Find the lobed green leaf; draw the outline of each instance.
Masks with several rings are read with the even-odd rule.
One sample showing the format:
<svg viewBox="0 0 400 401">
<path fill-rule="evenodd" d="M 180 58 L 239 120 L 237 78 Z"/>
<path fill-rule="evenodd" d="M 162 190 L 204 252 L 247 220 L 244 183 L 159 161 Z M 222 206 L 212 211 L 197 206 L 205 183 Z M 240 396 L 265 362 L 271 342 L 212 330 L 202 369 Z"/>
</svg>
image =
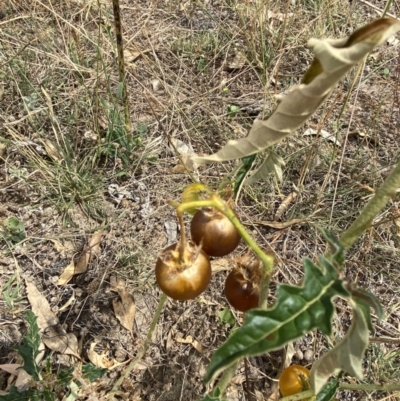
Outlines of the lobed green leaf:
<svg viewBox="0 0 400 401">
<path fill-rule="evenodd" d="M 300 337 L 307 332 L 317 328 L 327 335 L 331 334 L 331 320 L 334 310 L 332 299 L 336 296 L 349 297 L 348 291 L 344 288 L 337 271 L 330 261 L 321 256 L 319 260 L 320 268 L 307 257 L 303 262 L 305 273 L 303 286 L 279 285 L 277 291 L 277 300 L 275 306 L 269 310 L 254 309 L 247 312 L 244 324 L 217 350 L 212 359 L 206 377 L 206 381 L 210 381 L 220 372 L 236 361 L 244 357 L 260 355 L 270 351 L 282 348 L 287 343 Z"/>
<path fill-rule="evenodd" d="M 24 362 L 23 369 L 37 381 L 41 380 L 40 375 L 40 367 L 37 365 L 35 360 L 39 353 L 39 348 L 41 341 L 39 333 L 39 328 L 37 324 L 37 318 L 32 311 L 28 311 L 26 317 L 29 327 L 28 331 L 22 341 L 22 344 L 14 347 L 22 357 Z"/>
<path fill-rule="evenodd" d="M 313 365 L 310 377 L 310 381 L 313 391 L 317 394 L 329 380 L 330 376 L 343 371 L 362 380 L 363 375 L 362 370 L 362 362 L 364 354 L 368 344 L 368 340 L 369 336 L 368 327 L 369 313 L 364 306 L 351 301 L 353 309 L 353 318 L 352 323 L 348 331 L 341 341 L 332 349 L 326 353 L 318 360 Z"/>
</svg>

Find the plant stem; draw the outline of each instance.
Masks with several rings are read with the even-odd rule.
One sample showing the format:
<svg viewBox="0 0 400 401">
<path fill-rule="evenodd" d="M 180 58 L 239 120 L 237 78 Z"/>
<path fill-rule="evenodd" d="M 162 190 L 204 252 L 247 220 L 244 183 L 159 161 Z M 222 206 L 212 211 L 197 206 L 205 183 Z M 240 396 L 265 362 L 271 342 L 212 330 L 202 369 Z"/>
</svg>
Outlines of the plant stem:
<svg viewBox="0 0 400 401">
<path fill-rule="evenodd" d="M 292 395 L 285 397 L 279 399 L 279 401 L 297 401 L 305 399 L 309 399 L 310 397 L 314 396 L 314 394 L 312 390 L 308 390 L 306 391 Z"/>
<path fill-rule="evenodd" d="M 217 385 L 213 387 L 215 388 L 219 387 L 221 396 L 222 396 L 230 382 L 231 382 L 232 378 L 236 371 L 239 364 L 239 361 L 237 361 L 234 363 L 225 370 L 217 384 Z"/>
<path fill-rule="evenodd" d="M 384 391 L 388 392 L 395 391 L 399 391 L 400 389 L 400 383 L 396 383 L 374 384 L 355 384 L 341 383 L 340 385 L 339 383 L 339 388 L 344 390 L 373 391 Z"/>
<path fill-rule="evenodd" d="M 358 384 L 340 383 L 338 388 L 343 390 L 364 391 L 386 391 L 384 392 L 400 391 L 400 383 L 371 384 Z M 278 401 L 297 401 L 308 398 L 312 397 L 314 394 L 312 390 L 308 390 L 306 391 L 282 398 Z"/>
<path fill-rule="evenodd" d="M 177 207 L 177 213 L 183 213 L 183 212 L 193 208 L 210 207 L 214 207 L 226 216 L 230 220 L 247 244 L 260 259 L 263 263 L 266 276 L 271 276 L 274 264 L 274 257 L 271 255 L 265 254 L 248 233 L 235 214 L 225 201 L 223 201 L 218 195 L 214 194 L 208 200 L 194 201 L 181 204 Z"/>
<path fill-rule="evenodd" d="M 106 398 L 109 400 L 113 400 L 115 395 L 118 391 L 118 390 L 121 385 L 144 355 L 151 344 L 151 340 L 162 310 L 166 300 L 167 296 L 163 293 L 158 303 L 157 308 L 154 315 L 152 320 L 144 343 L 142 349 L 126 368 L 122 375 L 114 385 L 111 391 Z"/>
<path fill-rule="evenodd" d="M 177 210 L 177 214 L 179 222 L 181 234 L 181 236 L 178 247 L 179 259 L 179 261 L 182 265 L 184 262 L 184 255 L 186 244 L 186 235 L 183 217 L 183 213 L 182 213 Z"/>
<path fill-rule="evenodd" d="M 263 270 L 261 278 L 260 290 L 259 301 L 259 308 L 266 309 L 268 308 L 268 299 L 269 291 L 270 279 L 271 275 L 266 273 L 266 269 L 264 264 L 263 266 Z"/>
<path fill-rule="evenodd" d="M 119 80 L 122 85 L 122 99 L 124 107 L 125 128 L 128 141 L 131 145 L 132 140 L 131 123 L 128 98 L 127 94 L 126 79 L 124 59 L 123 46 L 122 30 L 121 17 L 120 9 L 119 0 L 113 0 L 113 8 L 116 37 L 118 57 L 119 76 Z"/>
<path fill-rule="evenodd" d="M 389 10 L 393 1 L 394 0 L 387 0 L 384 10 L 382 14 L 381 18 L 384 18 Z"/>
<path fill-rule="evenodd" d="M 400 187 L 400 161 L 386 179 L 382 186 L 377 190 L 373 198 L 368 203 L 359 216 L 341 236 L 340 240 L 345 249 L 347 249 L 352 246 L 365 230 L 370 227 L 372 222 L 375 217 L 386 205 L 389 200 L 396 194 L 396 190 Z"/>
</svg>

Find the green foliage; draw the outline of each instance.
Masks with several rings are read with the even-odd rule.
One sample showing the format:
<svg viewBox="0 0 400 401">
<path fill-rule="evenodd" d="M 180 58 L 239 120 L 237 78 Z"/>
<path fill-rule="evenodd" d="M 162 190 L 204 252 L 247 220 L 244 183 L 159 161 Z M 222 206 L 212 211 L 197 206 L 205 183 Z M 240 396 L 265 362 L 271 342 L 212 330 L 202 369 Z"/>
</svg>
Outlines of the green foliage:
<svg viewBox="0 0 400 401">
<path fill-rule="evenodd" d="M 222 370 L 241 358 L 258 355 L 281 348 L 290 341 L 297 339 L 309 331 L 318 328 L 325 334 L 330 335 L 331 331 L 331 321 L 334 310 L 332 299 L 337 296 L 348 298 L 350 294 L 344 287 L 333 264 L 326 257 L 319 257 L 319 267 L 306 257 L 303 263 L 305 274 L 304 281 L 301 287 L 286 285 L 280 285 L 277 290 L 277 300 L 275 306 L 269 310 L 253 309 L 246 314 L 244 325 L 240 328 L 217 350 L 212 359 L 206 377 L 206 381 L 210 381 Z"/>
<path fill-rule="evenodd" d="M 230 309 L 226 308 L 221 311 L 220 311 L 218 315 L 221 322 L 225 324 L 228 323 L 226 324 L 234 325 L 235 323 L 235 319 Z"/>
<path fill-rule="evenodd" d="M 56 386 L 61 386 L 65 387 L 72 381 L 73 377 L 74 367 L 71 367 L 71 368 L 64 370 L 62 370 L 57 373 L 57 377 Z"/>
<path fill-rule="evenodd" d="M 17 274 L 13 274 L 10 278 L 7 283 L 3 286 L 3 291 L 2 293 L 5 301 L 10 311 L 14 311 L 14 303 L 21 299 L 19 295 L 20 288 L 20 284 L 18 279 L 17 278 Z"/>
<path fill-rule="evenodd" d="M 82 371 L 83 377 L 88 379 L 91 383 L 103 376 L 107 371 L 107 369 L 103 368 L 99 368 L 95 366 L 92 364 L 84 364 L 82 367 Z"/>
<path fill-rule="evenodd" d="M 356 303 L 352 302 L 353 312 L 353 320 L 350 328 L 339 344 L 325 354 L 318 360 L 314 363 L 310 377 L 310 383 L 315 393 L 319 392 L 327 382 L 330 376 L 343 371 L 362 380 L 362 363 L 365 351 L 368 345 L 369 332 L 368 331 L 369 309 L 367 310 Z"/>
<path fill-rule="evenodd" d="M 0 233 L 6 241 L 10 241 L 15 244 L 25 239 L 26 235 L 24 223 L 14 216 L 7 218 L 2 225 L 4 231 L 0 231 Z"/>
<path fill-rule="evenodd" d="M 339 386 L 339 381 L 336 377 L 333 379 L 323 387 L 316 397 L 315 401 L 329 401 L 333 399 Z"/>
<path fill-rule="evenodd" d="M 239 169 L 235 177 L 234 190 L 235 195 L 237 195 L 242 187 L 246 178 L 248 175 L 252 167 L 257 156 L 255 153 L 254 155 L 248 156 L 242 159 L 241 158 L 242 165 Z"/>
<path fill-rule="evenodd" d="M 229 105 L 227 109 L 228 116 L 233 118 L 233 117 L 237 116 L 240 110 L 240 107 L 236 105 Z"/>
<path fill-rule="evenodd" d="M 22 344 L 14 347 L 19 353 L 23 359 L 24 362 L 23 369 L 37 381 L 41 380 L 40 373 L 40 369 L 36 362 L 36 359 L 40 352 L 39 349 L 41 341 L 39 333 L 39 328 L 37 324 L 37 317 L 29 310 L 26 317 L 29 327 L 28 331 L 22 341 Z"/>
<path fill-rule="evenodd" d="M 201 401 L 228 401 L 225 399 L 221 398 L 222 395 L 220 390 L 217 386 L 212 392 L 204 397 Z"/>
<path fill-rule="evenodd" d="M 31 382 L 29 389 L 19 392 L 15 386 L 11 387 L 10 392 L 6 395 L 0 395 L 0 401 L 21 401 L 25 400 L 30 401 L 56 401 L 55 389 L 60 388 L 68 388 L 70 392 L 66 400 L 75 400 L 79 395 L 79 391 L 81 387 L 81 383 L 74 381 L 74 372 L 77 367 L 71 367 L 65 370 L 60 370 L 55 373 L 51 373 L 51 365 L 50 360 L 47 360 L 47 370 L 42 372 L 42 367 L 35 361 L 40 352 L 39 349 L 41 341 L 37 319 L 33 312 L 28 311 L 26 319 L 28 323 L 29 328 L 20 345 L 14 347 L 19 353 L 23 359 L 24 363 L 22 367 L 32 378 L 34 382 Z M 89 363 L 81 366 L 82 378 L 93 382 L 103 376 L 107 371 L 107 369 L 101 369 Z"/>
<path fill-rule="evenodd" d="M 0 395 L 0 401 L 37 401 L 45 399 L 43 398 L 39 398 L 39 396 L 36 390 L 28 390 L 21 393 L 19 392 L 15 386 L 10 387 L 10 392 L 6 395 Z"/>
</svg>

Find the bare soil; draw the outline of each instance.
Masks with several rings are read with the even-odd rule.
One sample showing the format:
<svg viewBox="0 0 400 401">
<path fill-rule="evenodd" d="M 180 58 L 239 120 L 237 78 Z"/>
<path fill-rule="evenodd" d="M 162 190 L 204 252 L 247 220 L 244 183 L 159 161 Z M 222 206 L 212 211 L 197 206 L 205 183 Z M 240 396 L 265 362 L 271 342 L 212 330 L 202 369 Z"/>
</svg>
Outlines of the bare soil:
<svg viewBox="0 0 400 401">
<path fill-rule="evenodd" d="M 126 154 L 117 138 L 109 139 L 111 121 L 103 104 L 96 101 L 98 95 L 111 103 L 111 93 L 118 93 L 118 74 L 111 3 L 107 1 L 0 1 L 0 222 L 14 216 L 24 224 L 27 237 L 18 243 L 0 241 L 0 364 L 22 362 L 13 346 L 19 343 L 26 332 L 25 313 L 30 308 L 24 284 L 32 281 L 46 298 L 65 330 L 78 336 L 82 361 L 88 362 L 88 351 L 92 343 L 111 360 L 128 363 L 141 349 L 160 296 L 153 272 L 158 253 L 179 238 L 175 210 L 166 203 L 171 198 L 179 201 L 183 188 L 192 182 L 169 143 L 172 137 L 191 147 L 198 154 L 215 153 L 227 140 L 245 136 L 255 117 L 269 114 L 275 106 L 274 96 L 298 82 L 312 59 L 306 43 L 310 36 L 342 37 L 366 22 L 378 17 L 385 2 L 299 2 L 289 2 L 286 26 L 282 17 L 265 18 L 261 27 L 254 19 L 254 6 L 285 15 L 287 2 L 243 2 L 242 6 L 233 1 L 121 1 L 126 57 L 127 85 L 133 130 L 139 139 L 137 146 Z M 326 243 L 315 224 L 339 234 L 353 221 L 399 159 L 400 129 L 400 48 L 398 44 L 383 44 L 368 60 L 347 103 L 342 109 L 355 72 L 346 77 L 324 106 L 297 134 L 275 148 L 286 162 L 282 184 L 272 177 L 243 190 L 236 206 L 237 214 L 260 245 L 273 248 L 278 262 L 271 282 L 270 301 L 272 305 L 278 283 L 299 283 L 303 277 L 302 258 L 324 254 Z M 247 252 L 243 242 L 231 257 L 213 264 L 224 267 L 213 273 L 211 286 L 196 300 L 185 302 L 167 300 L 148 351 L 120 388 L 125 400 L 172 401 L 201 399 L 209 389 L 202 380 L 213 352 L 226 340 L 233 326 L 220 319 L 220 312 L 230 308 L 223 294 L 224 281 L 234 257 Z M 386 311 L 386 319 L 375 323 L 365 361 L 365 383 L 383 383 L 399 380 L 399 321 L 400 199 L 396 196 L 346 256 L 346 279 L 376 294 Z M 257 400 L 278 399 L 276 382 L 285 359 L 282 350 L 242 362 L 227 392 L 227 400 Z M 308 367 L 343 336 L 351 322 L 351 307 L 339 300 L 331 338 L 327 338 L 316 331 L 294 342 L 292 362 Z M 111 302 L 119 296 L 111 290 L 110 276 L 123 278 L 135 300 L 136 312 L 133 335 L 119 324 Z M 101 228 L 106 229 L 99 256 L 89 263 L 87 272 L 74 277 L 66 286 L 57 285 L 60 275 L 72 260 L 79 260 L 92 234 Z M 214 189 L 236 164 L 232 162 L 199 168 L 201 179 Z M 126 363 L 111 369 L 92 388 L 92 393 L 102 400 L 125 369 Z M 268 226 L 284 199 L 295 190 L 297 196 L 280 217 L 279 222 L 306 217 L 306 222 L 281 229 Z M 78 364 L 74 357 L 47 352 L 53 371 Z M 388 394 L 339 391 L 338 400 L 383 399 Z M 341 147 L 320 138 L 301 135 L 308 127 L 336 133 Z M 72 157 L 58 160 L 45 141 L 70 150 Z M 8 390 L 14 379 L 0 369 L 0 390 Z M 4 294 L 10 282 L 16 291 L 9 304 Z M 248 60 L 237 68 L 232 64 L 240 51 Z M 264 53 L 255 32 L 264 29 Z M 400 4 L 395 0 L 389 12 L 400 15 Z M 231 310 L 237 326 L 244 320 L 240 313 Z M 58 399 L 65 399 L 66 390 L 59 390 Z M 397 393 L 384 399 L 398 399 Z M 241 108 L 232 114 L 232 105 Z"/>
</svg>

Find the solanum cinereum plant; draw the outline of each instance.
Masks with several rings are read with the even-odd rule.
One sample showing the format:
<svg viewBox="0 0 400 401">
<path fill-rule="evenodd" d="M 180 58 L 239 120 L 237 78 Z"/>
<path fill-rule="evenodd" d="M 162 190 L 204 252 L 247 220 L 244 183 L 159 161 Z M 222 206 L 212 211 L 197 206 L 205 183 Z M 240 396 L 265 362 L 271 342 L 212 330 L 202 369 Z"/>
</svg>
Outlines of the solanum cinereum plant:
<svg viewBox="0 0 400 401">
<path fill-rule="evenodd" d="M 246 312 L 251 309 L 257 308 L 259 304 L 261 273 L 262 264 L 259 258 L 254 257 L 251 253 L 247 253 L 247 254 L 234 260 L 234 265 L 226 279 L 224 289 L 225 296 L 230 305 L 237 310 L 242 312 Z"/>
<path fill-rule="evenodd" d="M 374 218 L 396 194 L 396 190 L 400 187 L 400 164 L 399 162 L 357 218 L 339 238 L 324 229 L 320 229 L 329 245 L 329 252 L 314 261 L 308 258 L 303 259 L 304 277 L 302 283 L 297 286 L 281 284 L 277 287 L 275 304 L 267 305 L 269 284 L 274 265 L 274 256 L 264 252 L 250 236 L 228 204 L 215 193 L 208 192 L 206 199 L 197 199 L 179 204 L 170 202 L 175 208 L 180 221 L 184 212 L 190 212 L 204 208 L 214 208 L 231 222 L 250 249 L 261 261 L 258 308 L 247 310 L 243 323 L 213 355 L 205 379 L 208 384 L 222 374 L 203 401 L 222 400 L 224 392 L 242 359 L 281 349 L 287 344 L 316 329 L 328 336 L 332 334 L 332 322 L 335 312 L 333 300 L 338 297 L 348 302 L 353 312 L 352 324 L 342 340 L 313 364 L 309 380 L 312 388 L 304 393 L 305 398 L 318 393 L 318 401 L 331 400 L 340 384 L 336 376 L 342 372 L 361 379 L 363 355 L 368 345 L 369 330 L 372 326 L 370 308 L 374 310 L 378 319 L 383 318 L 383 311 L 377 298 L 371 293 L 343 279 L 343 268 L 346 249 L 350 248 L 371 224 Z M 266 121 L 256 120 L 247 137 L 236 141 L 230 141 L 217 154 L 195 159 L 197 163 L 218 162 L 246 158 L 234 184 L 237 190 L 244 183 L 250 183 L 278 170 L 280 160 L 270 147 L 288 136 L 301 126 L 326 99 L 340 79 L 355 65 L 366 57 L 368 53 L 400 29 L 400 22 L 391 18 L 384 18 L 375 21 L 356 31 L 347 38 L 339 40 L 310 40 L 309 44 L 315 55 L 312 64 L 304 76 L 301 84 L 294 86 L 281 101 L 275 110 Z M 256 172 L 251 171 L 256 154 L 267 150 L 267 155 Z M 150 338 L 165 298 L 163 295 L 147 338 Z"/>
<path fill-rule="evenodd" d="M 225 256 L 234 251 L 239 244 L 241 237 L 236 228 L 225 215 L 221 213 L 214 208 L 200 208 L 195 214 L 191 221 L 190 229 L 192 241 L 201 246 L 202 250 L 209 256 L 218 257 Z"/>
</svg>

